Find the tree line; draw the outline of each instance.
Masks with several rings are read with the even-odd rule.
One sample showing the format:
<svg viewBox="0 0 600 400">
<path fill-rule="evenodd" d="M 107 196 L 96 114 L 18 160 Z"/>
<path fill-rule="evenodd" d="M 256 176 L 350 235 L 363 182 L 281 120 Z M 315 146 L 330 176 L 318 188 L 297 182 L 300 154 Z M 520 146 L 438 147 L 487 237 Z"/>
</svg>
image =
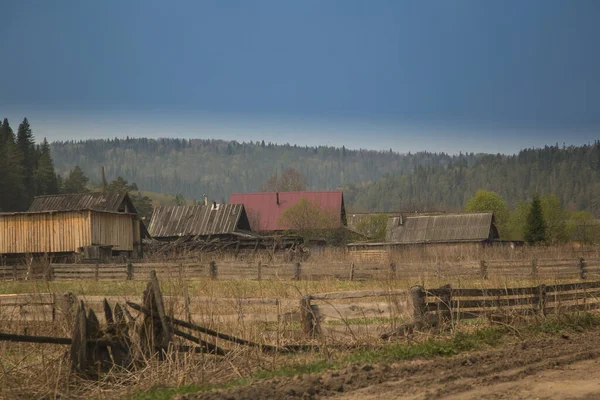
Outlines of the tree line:
<svg viewBox="0 0 600 400">
<path fill-rule="evenodd" d="M 64 173 L 64 177 L 57 173 L 51 153 L 51 147 L 45 137 L 41 144 L 36 144 L 32 129 L 28 119 L 24 118 L 19 125 L 15 133 L 6 117 L 0 125 L 0 212 L 15 212 L 27 210 L 35 196 L 59 194 L 84 193 L 90 191 L 90 187 L 99 190 L 103 189 L 109 192 L 130 193 L 133 202 L 141 216 L 150 217 L 152 210 L 152 205 L 149 198 L 141 195 L 135 183 L 130 184 L 120 176 L 109 184 L 105 182 L 94 186 L 79 165 L 75 165 Z"/>
<path fill-rule="evenodd" d="M 553 194 L 558 202 L 569 212 L 585 211 L 596 217 L 600 215 L 600 141 L 582 146 L 561 147 L 557 145 L 534 149 L 525 149 L 514 155 L 480 155 L 471 165 L 455 160 L 446 165 L 428 166 L 416 166 L 412 172 L 402 172 L 370 182 L 361 182 L 344 185 L 344 194 L 346 202 L 355 211 L 460 211 L 477 190 L 482 189 L 498 193 L 506 202 L 509 208 L 521 208 L 520 202 L 530 201 L 535 193 L 542 195 Z"/>
<path fill-rule="evenodd" d="M 569 212 L 554 194 L 550 193 L 540 196 L 536 193 L 528 200 L 519 201 L 513 208 L 509 207 L 506 201 L 496 192 L 480 189 L 466 202 L 465 211 L 472 212 L 483 212 L 490 211 L 494 212 L 496 224 L 500 234 L 501 239 L 516 240 L 522 240 L 530 244 L 549 244 L 553 245 L 562 244 L 570 241 L 585 244 L 592 244 L 600 241 L 600 223 L 587 211 L 573 211 Z"/>
</svg>

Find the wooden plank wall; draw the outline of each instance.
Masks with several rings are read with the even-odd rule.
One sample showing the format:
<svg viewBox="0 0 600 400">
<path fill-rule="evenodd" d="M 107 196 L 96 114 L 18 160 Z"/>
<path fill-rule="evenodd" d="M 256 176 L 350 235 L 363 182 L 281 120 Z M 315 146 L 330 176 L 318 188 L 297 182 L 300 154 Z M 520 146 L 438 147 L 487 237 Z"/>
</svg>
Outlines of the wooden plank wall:
<svg viewBox="0 0 600 400">
<path fill-rule="evenodd" d="M 47 213 L 13 214 L 0 215 L 0 254 L 29 253 L 42 253 L 75 252 L 79 247 L 91 245 L 89 212 L 84 212 Z"/>
<path fill-rule="evenodd" d="M 120 251 L 133 251 L 134 237 L 133 216 L 125 214 L 100 213 L 92 212 L 92 243 L 95 245 L 113 245 L 113 250 Z"/>
</svg>

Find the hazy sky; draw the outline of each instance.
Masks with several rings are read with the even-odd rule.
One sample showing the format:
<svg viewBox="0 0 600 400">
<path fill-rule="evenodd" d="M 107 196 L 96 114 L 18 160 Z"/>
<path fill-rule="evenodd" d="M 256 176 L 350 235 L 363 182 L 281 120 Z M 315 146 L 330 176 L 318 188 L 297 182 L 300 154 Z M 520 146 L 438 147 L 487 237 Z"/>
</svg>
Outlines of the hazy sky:
<svg viewBox="0 0 600 400">
<path fill-rule="evenodd" d="M 125 136 L 222 138 L 243 141 L 256 140 L 398 150 L 514 152 L 524 147 L 558 143 L 584 144 L 600 137 L 600 0 L 426 1 L 275 0 L 269 1 L 160 1 L 0 0 L 0 117 L 8 117 L 15 128 L 22 116 L 28 116 L 38 138 L 61 139 Z"/>
</svg>

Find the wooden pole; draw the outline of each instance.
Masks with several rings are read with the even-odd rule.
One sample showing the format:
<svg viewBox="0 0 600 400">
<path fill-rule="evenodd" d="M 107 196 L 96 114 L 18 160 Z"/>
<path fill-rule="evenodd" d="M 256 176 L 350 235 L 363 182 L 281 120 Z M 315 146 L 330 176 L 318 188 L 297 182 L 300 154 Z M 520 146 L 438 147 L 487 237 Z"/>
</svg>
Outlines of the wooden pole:
<svg viewBox="0 0 600 400">
<path fill-rule="evenodd" d="M 126 273 L 127 277 L 125 278 L 128 280 L 133 280 L 134 274 L 134 268 L 132 263 L 130 262 L 128 262 L 126 266 Z"/>
<path fill-rule="evenodd" d="M 257 280 L 260 281 L 262 280 L 262 266 L 261 261 L 258 261 L 257 270 Z"/>
<path fill-rule="evenodd" d="M 397 279 L 397 274 L 396 265 L 393 261 L 392 263 L 391 261 L 390 266 L 391 279 L 393 279 L 393 280 Z"/>
<path fill-rule="evenodd" d="M 532 258 L 531 269 L 531 273 L 533 278 L 537 278 L 538 274 L 537 261 L 538 260 L 534 258 L 533 260 Z"/>
<path fill-rule="evenodd" d="M 301 263 L 297 262 L 296 264 L 295 262 L 295 267 L 293 280 L 299 281 L 300 279 L 301 281 Z"/>
<path fill-rule="evenodd" d="M 317 308 L 311 305 L 311 295 L 303 296 L 300 302 L 301 324 L 303 332 L 311 337 L 316 337 L 320 332 L 320 328 L 317 316 Z"/>
<path fill-rule="evenodd" d="M 438 303 L 439 307 L 438 308 L 440 319 L 445 320 L 451 320 L 452 314 L 452 289 L 450 283 L 441 287 L 443 291 L 440 296 L 440 302 Z"/>
<path fill-rule="evenodd" d="M 579 272 L 579 276 L 581 280 L 585 280 L 587 278 L 587 274 L 586 267 L 587 266 L 583 257 L 580 257 L 579 259 L 578 268 Z"/>
<path fill-rule="evenodd" d="M 95 265 L 94 274 L 95 280 L 98 281 L 99 279 L 99 264 L 97 264 Z"/>
<path fill-rule="evenodd" d="M 546 309 L 547 293 L 546 285 L 542 284 L 538 286 L 538 296 L 537 301 L 538 307 L 536 311 L 540 316 L 544 317 L 546 314 L 545 307 Z"/>
<path fill-rule="evenodd" d="M 351 264 L 350 273 L 350 275 L 349 280 L 352 281 L 354 280 L 355 269 L 355 265 L 353 261 Z"/>
<path fill-rule="evenodd" d="M 74 320 L 74 328 L 71 346 L 71 366 L 72 370 L 79 373 L 83 373 L 87 367 L 86 363 L 87 359 L 87 319 L 83 301 L 81 301 L 76 312 Z"/>
<path fill-rule="evenodd" d="M 487 280 L 488 278 L 488 268 L 487 264 L 485 260 L 480 260 L 479 264 L 480 270 L 480 275 L 483 280 Z"/>
<path fill-rule="evenodd" d="M 162 334 L 159 342 L 158 343 L 160 347 L 166 350 L 168 347 L 172 337 L 172 330 L 166 318 L 166 316 L 163 299 L 158 280 L 157 275 L 155 270 L 152 270 L 150 280 L 152 290 L 154 297 L 154 304 L 161 324 L 162 330 Z"/>
<path fill-rule="evenodd" d="M 212 280 L 217 280 L 218 278 L 218 274 L 217 265 L 215 261 L 210 261 L 209 265 L 209 269 L 210 277 Z"/>
<path fill-rule="evenodd" d="M 412 286 L 409 292 L 409 308 L 412 319 L 416 322 L 422 320 L 424 316 L 425 302 L 425 292 L 423 286 Z"/>
</svg>

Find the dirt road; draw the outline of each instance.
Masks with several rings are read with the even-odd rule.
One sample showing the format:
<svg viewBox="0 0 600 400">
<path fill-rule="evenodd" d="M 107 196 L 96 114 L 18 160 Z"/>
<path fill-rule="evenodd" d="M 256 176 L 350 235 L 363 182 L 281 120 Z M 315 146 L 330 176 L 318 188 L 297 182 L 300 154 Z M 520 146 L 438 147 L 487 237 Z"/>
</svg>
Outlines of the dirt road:
<svg viewBox="0 0 600 400">
<path fill-rule="evenodd" d="M 307 375 L 290 378 L 276 378 L 255 382 L 247 386 L 226 390 L 201 393 L 178 397 L 178 399 L 229 399 L 233 400 L 254 399 L 326 398 L 336 400 L 433 399 L 600 399 L 600 328 L 582 333 L 533 339 L 495 349 L 465 354 L 449 358 L 438 358 L 430 360 L 419 360 L 389 365 L 353 365 L 339 371 L 330 371 L 317 375 Z"/>
</svg>

